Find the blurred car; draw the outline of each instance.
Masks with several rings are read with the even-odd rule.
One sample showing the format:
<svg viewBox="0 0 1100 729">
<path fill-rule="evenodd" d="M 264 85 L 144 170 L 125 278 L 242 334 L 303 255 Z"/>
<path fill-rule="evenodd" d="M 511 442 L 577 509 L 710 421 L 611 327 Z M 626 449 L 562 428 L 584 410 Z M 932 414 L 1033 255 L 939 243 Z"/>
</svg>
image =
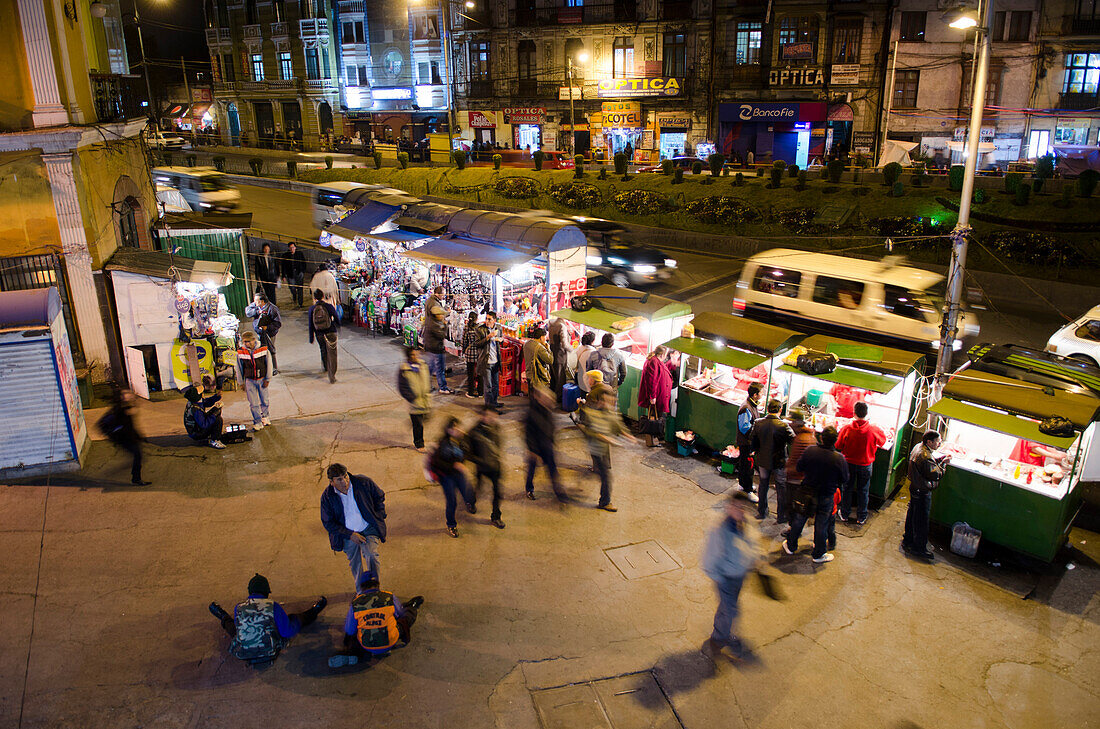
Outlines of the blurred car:
<svg viewBox="0 0 1100 729">
<path fill-rule="evenodd" d="M 709 161 L 693 156 L 678 156 L 671 158 L 674 169 L 679 168 L 684 170 L 685 174 L 691 173 L 694 163 L 699 162 L 702 166 L 704 171 L 709 171 Z M 639 167 L 636 172 L 662 172 L 662 168 L 661 164 Z"/>
<path fill-rule="evenodd" d="M 587 268 L 603 276 L 612 284 L 622 287 L 646 285 L 669 279 L 677 266 L 677 261 L 658 249 L 639 244 L 630 240 L 628 231 L 618 223 L 601 219 L 578 216 L 571 219 L 585 234 L 588 239 L 586 258 Z"/>
<path fill-rule="evenodd" d="M 147 128 L 144 133 L 145 139 L 148 145 L 157 149 L 182 149 L 186 143 L 185 139 L 177 135 L 166 133 L 156 129 Z"/>
<path fill-rule="evenodd" d="M 1100 304 L 1092 308 L 1084 314 L 1056 331 L 1049 339 L 1046 346 L 1046 351 L 1095 365 L 1100 364 Z"/>
<path fill-rule="evenodd" d="M 177 190 L 195 212 L 228 212 L 236 208 L 240 201 L 240 192 L 226 181 L 226 176 L 210 167 L 186 167 L 177 166 L 152 168 L 153 181 L 159 186 L 164 186 Z"/>
</svg>

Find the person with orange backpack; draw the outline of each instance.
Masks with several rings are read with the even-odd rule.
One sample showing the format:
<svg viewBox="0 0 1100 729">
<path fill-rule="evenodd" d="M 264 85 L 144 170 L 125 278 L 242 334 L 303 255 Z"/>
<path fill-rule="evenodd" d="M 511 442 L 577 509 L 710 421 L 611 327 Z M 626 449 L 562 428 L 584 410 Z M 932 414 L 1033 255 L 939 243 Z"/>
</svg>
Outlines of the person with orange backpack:
<svg viewBox="0 0 1100 729">
<path fill-rule="evenodd" d="M 411 639 L 410 630 L 417 617 L 419 607 L 423 604 L 423 597 L 415 596 L 404 604 L 392 593 L 381 590 L 376 576 L 369 572 L 363 572 L 357 587 L 357 593 L 351 602 L 345 622 L 344 651 L 329 658 L 328 664 L 332 669 L 353 665 L 370 655 L 383 656 L 399 645 L 407 645 Z"/>
</svg>

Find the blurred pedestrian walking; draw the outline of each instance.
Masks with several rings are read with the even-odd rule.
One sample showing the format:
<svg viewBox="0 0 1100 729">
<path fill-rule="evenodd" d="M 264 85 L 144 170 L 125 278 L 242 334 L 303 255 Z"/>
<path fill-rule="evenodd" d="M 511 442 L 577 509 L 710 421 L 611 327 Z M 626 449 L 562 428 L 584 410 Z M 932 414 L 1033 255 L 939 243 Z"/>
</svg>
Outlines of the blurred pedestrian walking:
<svg viewBox="0 0 1100 729">
<path fill-rule="evenodd" d="M 315 289 L 313 293 L 314 303 L 309 308 L 307 317 L 309 321 L 309 342 L 313 343 L 316 338 L 319 348 L 323 370 L 327 372 L 330 383 L 335 383 L 338 363 L 338 343 L 339 317 L 334 306 L 324 300 L 324 292 L 320 289 Z"/>
<path fill-rule="evenodd" d="M 405 347 L 406 360 L 398 369 L 398 392 L 409 404 L 409 408 L 414 447 L 419 451 L 424 452 L 424 421 L 431 411 L 431 388 L 429 368 L 422 360 L 417 348 Z"/>
<path fill-rule="evenodd" d="M 466 435 L 466 448 L 469 460 L 475 465 L 476 475 L 473 493 L 475 503 L 480 491 L 483 477 L 488 481 L 492 489 L 492 509 L 490 517 L 492 525 L 500 529 L 505 528 L 500 511 L 503 441 L 501 429 L 496 411 L 488 405 L 483 405 L 477 422 Z"/>
<path fill-rule="evenodd" d="M 131 475 L 131 484 L 141 486 L 148 485 L 152 482 L 143 480 L 142 473 L 143 454 L 141 444 L 144 438 L 137 429 L 133 413 L 135 397 L 131 390 L 112 385 L 112 403 L 110 408 L 98 421 L 97 426 L 110 441 L 124 450 L 132 456 Z"/>
<path fill-rule="evenodd" d="M 552 317 L 548 328 L 549 348 L 552 356 L 551 373 L 551 389 L 556 399 L 560 403 L 563 385 L 570 379 L 568 375 L 569 368 L 568 363 L 569 356 L 574 350 L 569 339 L 569 333 L 564 324 L 564 320 L 559 317 Z"/>
<path fill-rule="evenodd" d="M 386 522 L 385 495 L 382 489 L 371 479 L 364 475 L 351 475 L 343 464 L 333 463 L 325 470 L 329 483 L 322 494 L 320 503 L 321 521 L 328 534 L 331 548 L 334 552 L 343 552 L 347 557 L 353 578 L 353 584 L 357 585 L 365 570 L 376 576 L 380 575 L 380 544 L 385 542 L 387 533 Z"/>
<path fill-rule="evenodd" d="M 429 460 L 429 468 L 443 489 L 446 506 L 445 516 L 447 529 L 450 536 L 454 538 L 458 537 L 456 516 L 457 498 L 461 496 L 469 513 L 476 513 L 475 497 L 470 489 L 462 463 L 466 457 L 462 447 L 462 434 L 458 427 L 458 419 L 450 416 L 444 424 L 443 433 Z"/>
<path fill-rule="evenodd" d="M 719 603 L 714 617 L 712 633 L 706 644 L 710 652 L 725 654 L 737 659 L 747 659 L 753 654 L 735 631 L 739 610 L 739 597 L 746 576 L 760 565 L 763 555 L 757 530 L 746 517 L 750 505 L 745 492 L 735 492 L 726 501 L 724 519 L 708 535 L 701 565 L 705 573 L 715 584 L 718 593 Z"/>
<path fill-rule="evenodd" d="M 585 437 L 594 468 L 599 476 L 601 485 L 597 508 L 613 513 L 618 510 L 611 502 L 612 481 L 611 476 L 611 445 L 625 438 L 627 434 L 619 414 L 614 408 L 614 396 L 610 388 L 602 384 L 594 386 L 588 395 L 582 408 L 578 425 Z"/>
<path fill-rule="evenodd" d="M 545 387 L 537 386 L 529 394 L 529 403 L 524 425 L 526 449 L 527 447 L 525 493 L 527 498 L 532 500 L 536 498 L 534 491 L 534 480 L 535 470 L 539 461 L 543 463 L 550 477 L 553 490 L 559 501 L 567 503 L 568 497 L 561 484 L 555 456 L 555 436 L 556 426 L 552 409 L 555 403 L 549 391 Z"/>
</svg>

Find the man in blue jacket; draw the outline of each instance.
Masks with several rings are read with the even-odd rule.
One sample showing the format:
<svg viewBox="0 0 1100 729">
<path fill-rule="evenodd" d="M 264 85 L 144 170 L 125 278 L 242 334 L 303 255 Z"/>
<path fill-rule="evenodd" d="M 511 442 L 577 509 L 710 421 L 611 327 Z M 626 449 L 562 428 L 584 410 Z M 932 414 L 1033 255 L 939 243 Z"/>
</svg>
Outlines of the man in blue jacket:
<svg viewBox="0 0 1100 729">
<path fill-rule="evenodd" d="M 727 501 L 724 520 L 709 533 L 702 561 L 702 569 L 715 583 L 719 597 L 719 604 L 715 615 L 712 634 L 707 643 L 707 649 L 713 653 L 720 653 L 728 649 L 734 658 L 743 659 L 751 657 L 751 652 L 734 632 L 734 625 L 739 612 L 738 604 L 739 596 L 745 577 L 758 566 L 762 558 L 762 551 L 757 530 L 746 518 L 749 497 L 743 492 L 735 492 Z"/>
<path fill-rule="evenodd" d="M 320 505 L 322 522 L 328 534 L 332 550 L 336 552 L 343 551 L 348 558 L 355 586 L 358 586 L 362 574 L 367 571 L 377 577 L 380 573 L 379 545 L 386 540 L 386 527 L 385 494 L 371 479 L 363 475 L 350 475 L 346 467 L 338 463 L 332 463 L 327 470 L 329 485 L 323 492 Z M 368 563 L 365 571 L 364 560 Z"/>
<path fill-rule="evenodd" d="M 754 382 L 748 386 L 746 400 L 737 412 L 737 423 L 736 446 L 739 453 L 737 466 L 738 480 L 741 490 L 747 494 L 750 501 L 758 504 L 759 498 L 755 492 L 753 483 L 754 465 L 752 454 L 753 443 L 751 433 L 753 425 L 760 416 L 759 407 L 759 394 L 762 388 L 760 384 Z"/>
<path fill-rule="evenodd" d="M 849 478 L 848 465 L 843 455 L 835 450 L 838 434 L 833 425 L 824 429 L 820 435 L 820 445 L 809 446 L 802 454 L 797 464 L 797 470 L 805 475 L 800 488 L 804 493 L 813 494 L 814 535 L 813 562 L 824 563 L 834 560 L 834 555 L 826 550 L 831 542 L 835 546 L 835 494 Z M 783 548 L 788 555 L 797 552 L 797 543 L 808 517 L 807 510 L 799 510 L 792 519 L 791 527 Z"/>
<path fill-rule="evenodd" d="M 304 628 L 311 624 L 328 603 L 324 595 L 312 606 L 304 612 L 288 615 L 280 604 L 270 598 L 271 590 L 268 580 L 257 572 L 248 583 L 248 598 L 236 606 L 232 617 L 214 601 L 209 606 L 209 610 L 221 622 L 223 629 L 231 638 L 230 652 L 236 657 L 253 665 L 267 663 L 274 660 L 282 649 Z"/>
</svg>

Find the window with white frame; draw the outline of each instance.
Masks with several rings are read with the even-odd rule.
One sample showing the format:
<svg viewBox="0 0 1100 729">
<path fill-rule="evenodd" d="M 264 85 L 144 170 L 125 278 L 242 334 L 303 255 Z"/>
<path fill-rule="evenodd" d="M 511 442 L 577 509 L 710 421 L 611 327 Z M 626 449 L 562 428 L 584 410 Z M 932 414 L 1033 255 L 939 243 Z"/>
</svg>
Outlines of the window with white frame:
<svg viewBox="0 0 1100 729">
<path fill-rule="evenodd" d="M 760 64 L 762 41 L 762 23 L 753 21 L 743 21 L 737 23 L 736 34 L 735 61 L 736 65 L 756 65 Z"/>
<path fill-rule="evenodd" d="M 253 53 L 251 57 L 252 76 L 254 81 L 263 81 L 264 79 L 263 55 L 259 53 Z"/>
<path fill-rule="evenodd" d="M 292 66 L 291 55 L 289 51 L 285 51 L 278 54 L 280 73 L 281 80 L 290 80 L 292 77 Z"/>
<path fill-rule="evenodd" d="M 634 75 L 634 39 L 631 37 L 623 36 L 615 38 L 613 50 L 613 78 L 627 78 Z"/>
</svg>

